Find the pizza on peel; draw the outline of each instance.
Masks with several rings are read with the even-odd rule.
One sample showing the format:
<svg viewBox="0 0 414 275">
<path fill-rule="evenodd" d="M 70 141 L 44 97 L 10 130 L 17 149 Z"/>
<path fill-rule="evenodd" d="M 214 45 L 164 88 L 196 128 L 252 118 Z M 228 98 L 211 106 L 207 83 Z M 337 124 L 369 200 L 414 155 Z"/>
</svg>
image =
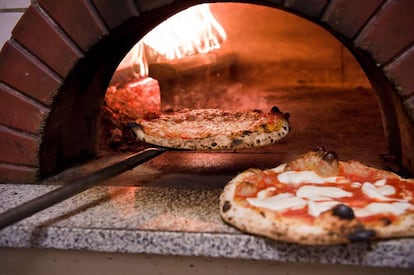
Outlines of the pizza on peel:
<svg viewBox="0 0 414 275">
<path fill-rule="evenodd" d="M 289 114 L 281 112 L 278 107 L 274 107 L 268 112 L 263 112 L 259 110 L 247 111 L 226 111 L 218 109 L 184 109 L 177 111 L 170 111 L 163 113 L 150 113 L 130 124 L 130 128 L 139 141 L 170 148 L 180 149 L 203 150 L 214 150 L 237 149 L 266 146 L 277 142 L 287 136 L 290 130 L 289 121 L 288 123 Z"/>
<path fill-rule="evenodd" d="M 404 179 L 393 173 L 384 170 L 374 169 L 356 161 L 339 161 L 337 155 L 333 152 L 329 152 L 319 146 L 315 151 L 308 152 L 289 164 L 283 164 L 275 168 L 266 170 L 250 169 L 239 174 L 226 185 L 220 197 L 220 213 L 224 221 L 243 231 L 268 237 L 277 240 L 312 245 L 327 245 L 376 239 L 414 236 L 414 179 Z"/>
</svg>

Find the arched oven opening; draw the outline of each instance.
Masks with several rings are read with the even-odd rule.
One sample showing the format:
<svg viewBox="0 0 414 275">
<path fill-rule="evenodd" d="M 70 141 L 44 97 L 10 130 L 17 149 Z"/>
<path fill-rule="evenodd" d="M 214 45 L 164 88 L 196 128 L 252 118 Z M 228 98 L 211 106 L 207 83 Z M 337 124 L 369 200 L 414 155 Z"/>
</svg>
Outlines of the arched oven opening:
<svg viewBox="0 0 414 275">
<path fill-rule="evenodd" d="M 93 1 L 89 4 L 72 2 L 63 7 L 53 2 L 45 0 L 31 6 L 14 29 L 12 39 L 2 48 L 1 67 L 2 90 L 29 98 L 36 108 L 37 120 L 32 128 L 13 121 L 2 122 L 5 127 L 2 134 L 4 155 L 1 165 L 4 182 L 28 182 L 45 178 L 85 160 L 94 159 L 108 149 L 108 145 L 100 148 L 101 110 L 116 69 L 131 48 L 146 34 L 164 20 L 180 11 L 204 1 L 150 4 L 123 0 L 116 5 L 102 1 Z M 346 87 L 349 75 L 355 67 L 347 72 L 348 61 L 354 56 L 363 69 L 370 83 L 348 89 L 350 97 L 344 100 L 342 112 L 330 125 L 335 127 L 335 138 L 330 139 L 323 133 L 326 121 L 328 115 L 324 109 L 324 100 L 331 100 L 334 106 L 342 88 L 330 89 L 323 85 L 320 91 L 312 74 L 301 79 L 297 78 L 293 88 L 279 86 L 280 82 L 267 86 L 269 79 L 261 81 L 266 74 L 290 72 L 298 73 L 297 63 L 287 61 L 278 63 L 274 60 L 270 67 L 263 63 L 242 63 L 238 55 L 219 53 L 218 74 L 201 65 L 202 77 L 208 77 L 208 84 L 226 86 L 238 96 L 243 93 L 249 102 L 256 98 L 256 92 L 264 96 L 254 103 L 263 107 L 276 102 L 284 111 L 292 113 L 292 134 L 283 142 L 264 152 L 280 154 L 276 162 L 287 160 L 318 145 L 331 146 L 345 157 L 359 158 L 373 165 L 403 173 L 414 173 L 414 164 L 412 87 L 405 69 L 412 64 L 413 57 L 412 38 L 409 31 L 403 30 L 398 39 L 393 39 L 395 34 L 390 31 L 395 24 L 391 19 L 403 6 L 380 2 L 364 6 L 355 20 L 353 15 L 355 6 L 333 3 L 308 6 L 295 1 L 286 1 L 281 4 L 264 1 L 262 5 L 244 9 L 246 13 L 250 10 L 281 13 L 280 9 L 299 15 L 306 24 L 316 23 L 338 39 L 335 50 L 339 58 L 332 62 L 337 64 L 337 87 Z M 161 93 L 161 106 L 164 98 L 172 104 L 183 89 L 179 77 L 171 78 L 168 71 L 163 70 L 172 64 L 149 64 L 150 76 L 157 80 Z M 356 136 L 349 137 L 341 133 L 343 123 L 353 121 L 358 124 L 365 119 L 366 110 L 377 113 L 358 129 L 351 129 Z M 15 68 L 6 72 L 6 66 L 12 62 L 19 63 L 24 70 L 30 70 L 24 77 Z M 224 20 L 226 3 L 211 9 L 219 19 Z M 306 100 L 313 101 L 310 110 L 300 107 L 301 95 L 306 99 L 306 92 L 313 95 Z M 241 163 L 250 157 L 235 157 L 226 163 Z M 315 137 L 314 141 L 306 139 L 296 143 L 303 133 Z M 378 37 L 376 28 L 382 28 L 389 38 Z M 46 45 L 39 45 L 36 35 L 44 38 Z M 378 122 L 375 133 L 366 129 Z M 217 76 L 230 75 L 231 83 Z M 174 97 L 165 88 L 176 88 Z M 234 100 L 234 94 L 228 94 L 223 100 L 229 99 Z M 274 36 L 275 30 L 269 29 L 267 35 Z M 330 70 L 326 69 L 326 80 L 330 77 Z M 198 89 L 190 83 L 187 89 Z M 270 160 L 266 160 L 260 165 L 268 165 Z M 123 150 L 115 143 L 115 150 Z M 287 79 L 282 76 L 273 81 Z M 306 127 L 306 122 L 311 122 L 312 126 Z M 300 122 L 299 117 L 309 120 Z M 240 8 L 247 4 L 237 4 Z"/>
<path fill-rule="evenodd" d="M 343 44 L 325 30 L 310 22 L 283 11 L 258 5 L 227 3 L 194 6 L 173 16 L 151 31 L 128 53 L 116 70 L 108 87 L 101 112 L 99 148 L 101 155 L 119 152 L 133 152 L 146 147 L 131 135 L 127 124 L 147 113 L 184 108 L 196 109 L 203 108 L 218 108 L 226 110 L 247 110 L 260 109 L 267 112 L 274 104 L 284 111 L 290 113 L 291 133 L 286 139 L 275 145 L 262 148 L 220 153 L 215 158 L 228 158 L 226 162 L 215 162 L 211 160 L 215 152 L 184 152 L 167 154 L 158 158 L 162 164 L 169 162 L 168 169 L 176 173 L 185 172 L 222 173 L 235 174 L 251 167 L 265 168 L 289 161 L 303 153 L 320 145 L 336 151 L 344 160 L 357 159 L 372 166 L 404 173 L 388 152 L 377 96 L 360 65 Z M 208 21 L 202 13 L 205 7 L 214 21 Z M 203 21 L 203 29 L 196 24 L 197 20 Z M 178 158 L 182 162 L 173 162 L 172 158 Z M 187 20 L 193 21 L 192 26 L 188 26 Z M 200 44 L 208 40 L 208 46 Z"/>
</svg>

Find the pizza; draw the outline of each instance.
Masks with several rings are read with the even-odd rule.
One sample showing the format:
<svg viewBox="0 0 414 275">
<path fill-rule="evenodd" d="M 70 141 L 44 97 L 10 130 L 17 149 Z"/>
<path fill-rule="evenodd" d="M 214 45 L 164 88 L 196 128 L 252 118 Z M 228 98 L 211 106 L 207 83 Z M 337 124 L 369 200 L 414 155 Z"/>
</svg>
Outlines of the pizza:
<svg viewBox="0 0 414 275">
<path fill-rule="evenodd" d="M 245 111 L 228 111 L 217 109 L 184 109 L 176 111 L 169 111 L 162 113 L 148 113 L 142 118 L 138 119 L 130 125 L 133 133 L 139 141 L 170 148 L 200 150 L 214 150 L 237 149 L 266 146 L 275 143 L 289 134 L 290 128 L 288 120 L 290 114 L 281 112 L 278 107 L 272 107 L 269 112 L 263 112 L 259 110 Z"/>
<path fill-rule="evenodd" d="M 226 185 L 220 197 L 220 214 L 224 221 L 234 226 L 242 231 L 267 237 L 277 240 L 312 245 L 327 245 L 387 238 L 392 238 L 414 236 L 414 179 L 404 179 L 391 172 L 373 168 L 356 161 L 339 161 L 337 154 L 319 147 L 315 151 L 311 151 L 290 162 L 268 170 L 249 169 L 239 174 Z"/>
</svg>

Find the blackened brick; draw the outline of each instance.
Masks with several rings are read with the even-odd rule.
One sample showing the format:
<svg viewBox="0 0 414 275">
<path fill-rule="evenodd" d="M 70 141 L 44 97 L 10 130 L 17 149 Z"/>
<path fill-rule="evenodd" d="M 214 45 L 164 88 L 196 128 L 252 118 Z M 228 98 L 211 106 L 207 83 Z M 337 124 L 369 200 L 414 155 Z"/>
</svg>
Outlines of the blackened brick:
<svg viewBox="0 0 414 275">
<path fill-rule="evenodd" d="M 378 65 L 382 65 L 398 54 L 404 49 L 414 42 L 414 33 L 413 29 L 414 23 L 414 18 L 413 14 L 414 8 L 414 1 L 410 0 L 394 0 L 392 1 L 388 1 L 383 5 L 381 9 L 364 28 L 355 41 L 356 45 L 372 55 Z"/>
<path fill-rule="evenodd" d="M 386 74 L 396 86 L 399 91 L 400 91 L 401 95 L 405 97 L 410 95 L 414 95 L 414 79 L 413 81 L 414 75 L 413 71 L 414 69 L 414 46 L 413 46 L 398 58 L 384 68 Z"/>
<path fill-rule="evenodd" d="M 110 29 L 114 29 L 124 22 L 130 18 L 138 16 L 138 12 L 133 1 L 133 0 L 116 1 L 110 0 L 92 0 L 97 9 L 99 13 L 103 18 L 106 23 Z"/>
<path fill-rule="evenodd" d="M 310 0 L 306 1 L 300 0 L 286 0 L 284 5 L 286 7 L 299 12 L 299 13 L 312 17 L 318 17 L 322 12 L 327 2 L 327 0 Z"/>
<path fill-rule="evenodd" d="M 324 21 L 334 29 L 346 37 L 350 39 L 356 35 L 357 33 L 369 19 L 373 13 L 377 10 L 384 1 L 385 0 L 370 0 L 360 1 L 338 0 L 332 0 L 326 10 L 321 20 Z"/>
</svg>

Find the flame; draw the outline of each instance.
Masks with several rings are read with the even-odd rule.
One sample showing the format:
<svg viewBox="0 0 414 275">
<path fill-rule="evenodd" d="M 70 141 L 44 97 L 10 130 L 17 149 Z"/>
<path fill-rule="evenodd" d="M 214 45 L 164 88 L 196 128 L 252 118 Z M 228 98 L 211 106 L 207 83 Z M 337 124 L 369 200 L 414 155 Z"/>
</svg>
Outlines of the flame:
<svg viewBox="0 0 414 275">
<path fill-rule="evenodd" d="M 144 77 L 148 76 L 148 64 L 183 58 L 182 57 L 199 54 L 204 54 L 220 48 L 222 43 L 226 40 L 227 36 L 225 31 L 213 15 L 208 4 L 201 4 L 187 9 L 167 19 L 142 38 L 130 51 L 118 67 L 120 69 L 128 67 L 133 68 L 134 72 L 137 76 Z"/>
</svg>

